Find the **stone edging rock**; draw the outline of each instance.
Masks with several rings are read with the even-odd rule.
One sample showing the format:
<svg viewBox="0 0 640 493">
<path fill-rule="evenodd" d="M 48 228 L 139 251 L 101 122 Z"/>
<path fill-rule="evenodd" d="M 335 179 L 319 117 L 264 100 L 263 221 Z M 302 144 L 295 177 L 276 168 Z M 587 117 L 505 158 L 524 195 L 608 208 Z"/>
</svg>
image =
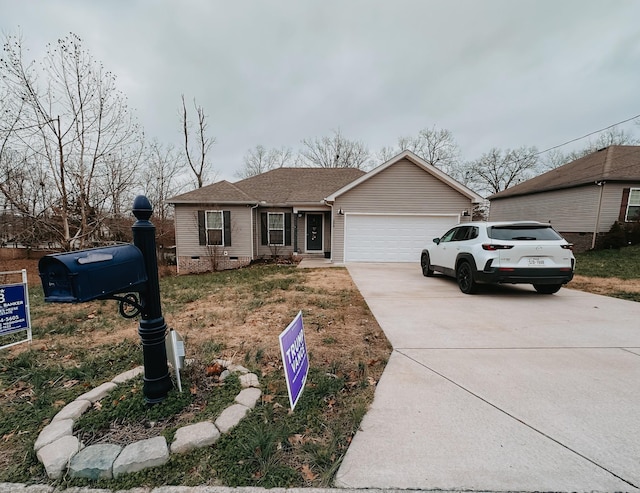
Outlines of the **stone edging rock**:
<svg viewBox="0 0 640 493">
<path fill-rule="evenodd" d="M 51 421 L 40 433 L 34 445 L 38 460 L 43 464 L 49 478 L 58 480 L 67 469 L 71 477 L 95 479 L 117 477 L 121 475 L 164 464 L 169 460 L 170 453 L 183 453 L 215 443 L 223 433 L 227 432 L 237 425 L 241 420 L 256 404 L 261 395 L 257 376 L 242 366 L 223 360 L 216 360 L 225 370 L 221 376 L 222 380 L 231 373 L 239 373 L 242 389 L 235 399 L 235 403 L 225 409 L 215 421 L 204 421 L 178 428 L 173 441 L 169 447 L 164 436 L 160 436 L 135 442 L 124 447 L 117 445 L 102 443 L 85 447 L 73 433 L 74 422 L 96 402 L 103 398 L 118 385 L 138 376 L 145 371 L 142 366 L 126 372 L 80 396 L 60 410 Z"/>
</svg>

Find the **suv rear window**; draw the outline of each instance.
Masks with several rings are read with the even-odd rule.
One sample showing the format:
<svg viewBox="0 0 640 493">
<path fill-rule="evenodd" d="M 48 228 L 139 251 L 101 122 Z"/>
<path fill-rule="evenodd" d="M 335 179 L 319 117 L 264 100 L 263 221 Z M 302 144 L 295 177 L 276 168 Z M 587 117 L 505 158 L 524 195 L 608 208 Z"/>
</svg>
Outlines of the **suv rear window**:
<svg viewBox="0 0 640 493">
<path fill-rule="evenodd" d="M 505 226 L 494 226 L 488 228 L 488 236 L 493 239 L 502 240 L 561 240 L 562 238 L 558 233 L 549 226 L 529 225 L 507 225 Z"/>
</svg>

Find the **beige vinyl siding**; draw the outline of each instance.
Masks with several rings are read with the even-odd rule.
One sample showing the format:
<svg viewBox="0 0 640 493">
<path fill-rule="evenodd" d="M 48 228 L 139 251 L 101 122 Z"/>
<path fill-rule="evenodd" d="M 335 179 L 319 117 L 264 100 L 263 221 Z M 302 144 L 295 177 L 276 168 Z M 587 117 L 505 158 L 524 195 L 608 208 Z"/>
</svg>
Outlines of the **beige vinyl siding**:
<svg viewBox="0 0 640 493">
<path fill-rule="evenodd" d="M 251 208 L 246 206 L 204 205 L 189 205 L 175 204 L 176 252 L 177 257 L 206 257 L 210 255 L 209 248 L 199 245 L 198 221 L 197 214 L 199 210 L 230 210 L 231 228 L 231 246 L 217 247 L 227 252 L 227 256 L 251 257 Z"/>
<path fill-rule="evenodd" d="M 600 200 L 600 196 L 602 191 L 602 201 L 600 205 L 600 218 L 598 226 L 598 233 L 607 232 L 611 226 L 618 218 L 622 197 L 622 190 L 630 185 L 615 183 L 607 183 L 600 187 L 594 184 L 581 187 L 506 198 L 491 201 L 490 208 L 490 221 L 515 220 L 534 220 L 544 222 L 550 222 L 556 230 L 565 233 L 594 232 Z"/>
<path fill-rule="evenodd" d="M 618 220 L 622 201 L 622 196 L 624 188 L 635 189 L 640 189 L 640 182 L 635 183 L 606 183 L 604 186 L 600 222 L 598 232 L 608 232 L 614 222 Z"/>
<path fill-rule="evenodd" d="M 345 240 L 344 236 L 345 228 L 345 216 L 336 214 L 339 209 L 337 206 L 334 210 L 333 227 L 333 235 L 332 240 L 333 244 L 331 257 L 333 262 L 341 263 L 344 262 L 344 246 Z"/>
<path fill-rule="evenodd" d="M 332 239 L 331 238 L 331 213 L 329 212 L 324 214 L 324 222 L 323 220 L 324 228 L 324 235 L 323 239 L 324 243 L 324 248 L 323 246 L 325 252 L 330 252 L 331 250 Z"/>
<path fill-rule="evenodd" d="M 472 201 L 446 184 L 407 160 L 402 160 L 365 181 L 353 189 L 338 197 L 334 206 L 335 211 L 341 207 L 346 212 L 415 213 L 448 214 L 459 213 L 465 209 L 470 210 Z"/>
<path fill-rule="evenodd" d="M 344 262 L 344 217 L 336 213 L 341 209 L 346 213 L 413 214 L 450 215 L 461 215 L 464 210 L 472 211 L 472 204 L 471 200 L 421 168 L 407 160 L 401 160 L 352 189 L 337 197 L 334 206 L 332 259 L 336 262 Z"/>
</svg>

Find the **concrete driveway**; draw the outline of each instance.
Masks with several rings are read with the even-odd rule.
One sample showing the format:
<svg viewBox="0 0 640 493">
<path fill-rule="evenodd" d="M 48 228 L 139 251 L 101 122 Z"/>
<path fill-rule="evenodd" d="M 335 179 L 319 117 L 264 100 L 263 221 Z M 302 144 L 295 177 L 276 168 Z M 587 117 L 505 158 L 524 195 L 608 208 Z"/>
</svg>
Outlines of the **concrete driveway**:
<svg viewBox="0 0 640 493">
<path fill-rule="evenodd" d="M 491 286 L 472 296 L 462 294 L 453 280 L 442 277 L 424 278 L 418 264 L 348 264 L 348 271 L 395 349 L 376 390 L 375 399 L 352 443 L 337 475 L 336 484 L 340 487 L 512 491 L 640 491 L 640 304 L 566 289 L 555 295 L 539 295 L 529 286 Z"/>
</svg>

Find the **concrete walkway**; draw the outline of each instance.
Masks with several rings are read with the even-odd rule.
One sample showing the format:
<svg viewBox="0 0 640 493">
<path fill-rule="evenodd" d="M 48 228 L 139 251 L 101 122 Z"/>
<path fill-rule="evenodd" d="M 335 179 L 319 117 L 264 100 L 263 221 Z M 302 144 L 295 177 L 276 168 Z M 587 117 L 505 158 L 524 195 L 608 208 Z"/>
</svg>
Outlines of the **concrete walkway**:
<svg viewBox="0 0 640 493">
<path fill-rule="evenodd" d="M 311 258 L 304 258 L 298 263 L 298 268 L 318 268 L 345 267 L 345 264 L 338 264 L 334 263 L 329 259 L 313 257 Z"/>
<path fill-rule="evenodd" d="M 395 350 L 377 387 L 375 399 L 348 451 L 337 476 L 337 486 L 353 488 L 389 488 L 500 491 L 639 491 L 640 481 L 640 304 L 564 289 L 555 295 L 538 295 L 530 286 L 491 286 L 472 296 L 462 294 L 454 281 L 442 277 L 424 278 L 416 264 L 347 264 L 348 270 Z"/>
</svg>

